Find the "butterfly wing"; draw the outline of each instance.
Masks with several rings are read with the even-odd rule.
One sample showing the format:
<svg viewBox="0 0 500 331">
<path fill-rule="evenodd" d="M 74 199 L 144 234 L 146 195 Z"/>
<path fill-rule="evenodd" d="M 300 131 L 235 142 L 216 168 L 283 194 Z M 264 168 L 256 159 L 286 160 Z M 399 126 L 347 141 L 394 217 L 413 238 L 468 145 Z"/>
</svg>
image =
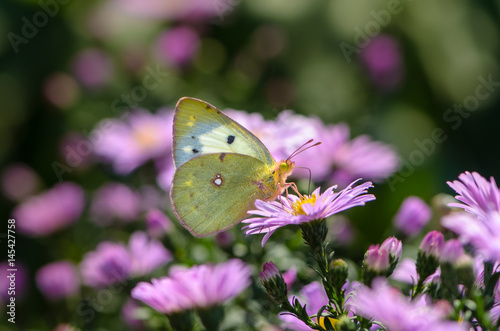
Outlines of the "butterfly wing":
<svg viewBox="0 0 500 331">
<path fill-rule="evenodd" d="M 258 138 L 249 131 L 228 117 L 215 107 L 201 100 L 184 97 L 179 100 L 176 106 L 173 129 L 173 153 L 175 166 L 177 168 L 196 157 L 206 154 L 217 153 L 234 153 L 247 155 L 256 158 L 271 167 L 276 164 L 271 154 Z"/>
<path fill-rule="evenodd" d="M 171 193 L 171 198 L 174 211 L 184 227 L 190 231 L 194 236 L 201 237 L 222 231 L 233 226 L 247 216 L 247 211 L 253 207 L 257 198 L 264 199 L 265 195 L 259 183 L 270 178 L 271 172 L 265 163 L 253 157 L 241 154 L 227 153 L 218 153 L 199 156 L 180 166 L 175 173 Z"/>
</svg>

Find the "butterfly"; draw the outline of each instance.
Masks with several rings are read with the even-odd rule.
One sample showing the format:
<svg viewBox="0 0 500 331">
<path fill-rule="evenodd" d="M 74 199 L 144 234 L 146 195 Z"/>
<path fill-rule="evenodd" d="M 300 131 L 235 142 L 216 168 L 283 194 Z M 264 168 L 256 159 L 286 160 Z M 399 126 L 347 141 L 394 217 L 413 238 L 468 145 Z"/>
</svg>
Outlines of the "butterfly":
<svg viewBox="0 0 500 331">
<path fill-rule="evenodd" d="M 287 178 L 292 172 L 295 164 L 289 159 L 276 162 L 269 151 L 256 136 L 212 105 L 199 99 L 185 97 L 180 99 L 176 105 L 173 124 L 173 158 L 176 170 L 172 182 L 170 195 L 173 209 L 181 224 L 196 237 L 202 237 L 226 230 L 247 217 L 247 211 L 253 207 L 256 199 L 268 201 L 273 200 L 294 183 L 286 183 Z"/>
</svg>

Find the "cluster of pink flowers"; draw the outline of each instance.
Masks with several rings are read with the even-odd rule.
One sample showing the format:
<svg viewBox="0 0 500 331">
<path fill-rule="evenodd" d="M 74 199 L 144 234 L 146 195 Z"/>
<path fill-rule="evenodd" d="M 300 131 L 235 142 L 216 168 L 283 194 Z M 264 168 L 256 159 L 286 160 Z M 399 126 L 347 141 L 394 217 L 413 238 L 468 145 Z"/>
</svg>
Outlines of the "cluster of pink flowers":
<svg viewBox="0 0 500 331">
<path fill-rule="evenodd" d="M 133 276 L 135 277 L 149 274 L 156 269 L 170 262 L 173 258 L 172 254 L 157 240 L 148 238 L 146 233 L 137 231 L 131 235 L 129 242 L 128 247 L 122 243 L 108 242 L 101 242 L 95 251 L 88 252 L 84 257 L 80 265 L 83 281 L 87 285 L 94 287 L 103 287 L 123 281 Z"/>
<path fill-rule="evenodd" d="M 212 306 L 219 305 L 243 292 L 250 284 L 251 269 L 240 260 L 236 259 L 232 259 L 224 263 L 213 265 L 206 264 L 189 268 L 171 268 L 169 276 L 158 279 L 152 279 L 151 283 L 143 282 L 139 283 L 132 291 L 132 297 L 145 303 L 160 312 L 167 314 L 171 314 L 185 310 L 200 308 L 207 308 Z"/>
</svg>

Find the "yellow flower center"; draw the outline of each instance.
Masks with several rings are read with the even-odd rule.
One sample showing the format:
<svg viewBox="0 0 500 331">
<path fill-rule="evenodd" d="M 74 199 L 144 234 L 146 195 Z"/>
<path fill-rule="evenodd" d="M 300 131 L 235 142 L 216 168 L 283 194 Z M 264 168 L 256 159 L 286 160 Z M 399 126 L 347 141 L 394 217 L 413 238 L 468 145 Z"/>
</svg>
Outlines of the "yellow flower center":
<svg viewBox="0 0 500 331">
<path fill-rule="evenodd" d="M 158 139 L 157 128 L 151 125 L 146 125 L 148 126 L 143 126 L 135 130 L 133 134 L 135 140 L 141 148 L 146 149 L 151 147 L 157 144 L 158 143 Z"/>
<path fill-rule="evenodd" d="M 292 210 L 293 215 L 304 215 L 306 214 L 302 206 L 305 204 L 309 204 L 314 205 L 317 199 L 317 196 L 313 194 L 314 195 L 310 196 L 305 195 L 301 197 L 301 199 L 293 203 L 292 206 L 293 212 Z"/>
</svg>

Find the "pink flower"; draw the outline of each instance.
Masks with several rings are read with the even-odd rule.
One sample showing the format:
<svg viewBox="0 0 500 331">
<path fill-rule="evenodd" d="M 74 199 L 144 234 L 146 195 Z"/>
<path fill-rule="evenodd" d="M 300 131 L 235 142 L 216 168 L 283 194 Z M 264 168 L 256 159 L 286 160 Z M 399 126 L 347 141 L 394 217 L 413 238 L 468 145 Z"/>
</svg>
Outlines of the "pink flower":
<svg viewBox="0 0 500 331">
<path fill-rule="evenodd" d="M 170 272 L 170 276 L 159 279 L 152 279 L 151 283 L 143 282 L 139 283 L 132 291 L 132 297 L 145 303 L 161 313 L 168 314 L 196 308 L 205 308 L 221 304 L 230 299 L 237 296 L 247 288 L 251 282 L 250 278 L 251 272 L 250 268 L 244 264 L 241 260 L 233 259 L 227 262 L 214 265 L 206 265 L 194 266 L 188 269 L 180 268 L 175 268 Z"/>
<path fill-rule="evenodd" d="M 168 64 L 181 67 L 189 63 L 197 54 L 200 44 L 200 39 L 197 32 L 188 27 L 180 26 L 182 27 L 176 27 L 168 30 L 159 36 L 156 47 L 157 47 L 158 56 Z"/>
<path fill-rule="evenodd" d="M 363 205 L 367 202 L 375 199 L 375 196 L 367 193 L 368 188 L 373 187 L 371 182 L 366 182 L 355 187 L 351 187 L 358 181 L 354 181 L 345 189 L 339 192 L 334 192 L 335 186 L 331 187 L 321 194 L 319 187 L 309 196 L 304 196 L 300 198 L 294 195 L 288 195 L 288 199 L 282 197 L 280 201 L 275 201 L 265 202 L 260 200 L 256 200 L 255 205 L 257 209 L 247 213 L 262 217 L 254 217 L 247 219 L 241 222 L 248 224 L 244 228 L 246 235 L 266 233 L 262 241 L 262 246 L 266 243 L 270 236 L 279 228 L 288 225 L 297 225 L 315 220 L 323 219 L 353 207 Z"/>
<path fill-rule="evenodd" d="M 388 35 L 381 35 L 372 39 L 368 44 L 361 52 L 361 58 L 366 68 L 371 79 L 378 89 L 385 91 L 392 91 L 401 83 L 403 76 L 403 64 L 398 42 L 392 37 Z"/>
<path fill-rule="evenodd" d="M 367 135 L 359 136 L 351 140 L 350 135 L 350 129 L 346 124 L 342 123 L 335 125 L 321 126 L 317 123 L 307 121 L 306 124 L 313 128 L 315 134 L 312 136 L 306 136 L 322 142 L 322 144 L 307 152 L 298 155 L 294 160 L 298 164 L 304 164 L 311 168 L 313 180 L 318 181 L 327 181 L 331 183 L 338 183 L 342 186 L 346 185 L 357 178 L 364 178 L 375 181 L 381 181 L 388 177 L 396 171 L 399 165 L 398 155 L 392 147 L 381 142 L 374 141 Z"/>
<path fill-rule="evenodd" d="M 410 196 L 404 200 L 394 218 L 394 226 L 400 231 L 405 234 L 409 236 L 413 236 L 419 233 L 422 229 L 430 220 L 432 215 L 430 207 L 421 199 L 415 196 Z"/>
<path fill-rule="evenodd" d="M 446 228 L 458 234 L 460 241 L 464 244 L 469 244 L 472 246 L 474 253 L 481 256 L 487 261 L 500 261 L 500 214 L 494 213 L 485 219 L 466 213 L 452 213 L 441 219 L 441 224 Z"/>
<path fill-rule="evenodd" d="M 477 173 L 465 172 L 458 177 L 460 179 L 447 184 L 459 194 L 455 198 L 462 203 L 450 203 L 449 206 L 461 208 L 468 213 L 452 213 L 444 217 L 441 221 L 442 225 L 456 233 L 462 243 L 471 245 L 476 254 L 481 255 L 485 260 L 493 262 L 500 261 L 500 190 L 497 186 L 494 178 L 492 177 L 489 182 L 483 177 Z"/>
<path fill-rule="evenodd" d="M 101 87 L 107 83 L 111 78 L 113 71 L 113 67 L 112 62 L 108 54 L 101 50 L 97 49 L 87 49 L 78 54 L 74 60 L 73 69 L 75 75 L 82 83 L 88 87 L 95 88 Z"/>
<path fill-rule="evenodd" d="M 118 220 L 122 222 L 129 222 L 137 219 L 140 211 L 140 198 L 138 194 L 125 185 L 120 183 L 108 183 L 99 188 L 94 194 L 91 205 L 90 210 L 92 216 L 92 220 L 96 223 L 102 226 L 106 226 L 111 224 L 113 220 Z"/>
<path fill-rule="evenodd" d="M 161 244 L 161 242 L 155 239 L 149 239 L 146 233 L 138 231 L 135 231 L 131 236 L 129 240 L 129 252 L 131 260 L 131 267 L 130 271 L 132 275 L 137 276 L 147 275 L 156 269 L 170 262 L 173 258 L 172 254 Z"/>
<path fill-rule="evenodd" d="M 486 179 L 476 172 L 469 173 L 468 171 L 459 175 L 459 180 L 446 183 L 459 194 L 455 198 L 463 203 L 452 203 L 448 206 L 461 208 L 468 212 L 477 216 L 484 220 L 488 218 L 491 213 L 496 212 L 496 213 L 500 212 L 500 191 L 496 184 L 495 180 L 492 176 L 489 183 Z"/>
<path fill-rule="evenodd" d="M 103 287 L 123 281 L 133 276 L 142 276 L 148 274 L 172 260 L 172 256 L 170 252 L 164 248 L 160 242 L 155 239 L 148 239 L 147 235 L 143 232 L 137 231 L 131 235 L 127 248 L 123 243 L 103 242 L 98 245 L 96 250 L 86 254 L 80 265 L 83 281 L 87 285 L 94 287 Z"/>
<path fill-rule="evenodd" d="M 45 296 L 51 300 L 56 300 L 74 295 L 78 292 L 80 284 L 79 276 L 76 268 L 73 263 L 66 261 L 60 261 L 48 264 L 39 269 L 36 274 L 36 281 L 40 290 Z"/>
<path fill-rule="evenodd" d="M 352 299 L 352 304 L 355 309 L 357 314 L 376 321 L 382 323 L 387 330 L 414 331 L 434 330 L 463 331 L 468 330 L 467 324 L 448 321 L 445 319 L 448 311 L 439 305 L 426 305 L 421 302 L 410 301 L 398 290 L 389 286 L 380 279 L 375 279 L 372 284 L 372 289 L 365 286 L 359 287 Z"/>
<path fill-rule="evenodd" d="M 456 239 L 451 239 L 447 241 L 444 244 L 440 257 L 440 261 L 442 262 L 446 262 L 452 264 L 456 262 L 465 255 L 465 252 L 460 242 Z"/>
<path fill-rule="evenodd" d="M 40 178 L 30 166 L 22 163 L 9 164 L 2 172 L 1 177 L 1 188 L 4 195 L 11 200 L 16 201 L 21 201 L 36 192 L 40 184 Z"/>
<path fill-rule="evenodd" d="M 167 233 L 173 231 L 173 225 L 171 220 L 160 210 L 155 208 L 150 210 L 146 215 L 146 225 L 148 229 L 148 234 L 155 238 L 159 238 L 163 237 Z"/>
<path fill-rule="evenodd" d="M 13 212 L 13 218 L 16 219 L 16 226 L 20 233 L 33 237 L 45 236 L 55 232 L 77 221 L 83 210 L 85 201 L 83 190 L 77 185 L 73 183 L 67 182 L 58 184 L 51 189 L 29 199 L 15 208 Z"/>
<path fill-rule="evenodd" d="M 103 242 L 98 245 L 96 250 L 85 254 L 80 266 L 83 282 L 85 284 L 94 287 L 103 287 L 124 281 L 129 277 L 132 262 L 131 261 L 130 256 L 126 248 L 122 243 Z"/>
<path fill-rule="evenodd" d="M 111 162 L 115 171 L 120 174 L 127 174 L 146 162 L 151 159 L 155 160 L 166 156 L 167 154 L 171 159 L 172 131 L 172 120 L 173 116 L 171 111 L 160 111 L 156 114 L 152 114 L 144 110 L 138 109 L 130 113 L 125 114 L 122 119 L 110 119 L 101 121 L 92 132 L 92 139 L 95 154 L 101 157 L 104 161 Z"/>
</svg>

